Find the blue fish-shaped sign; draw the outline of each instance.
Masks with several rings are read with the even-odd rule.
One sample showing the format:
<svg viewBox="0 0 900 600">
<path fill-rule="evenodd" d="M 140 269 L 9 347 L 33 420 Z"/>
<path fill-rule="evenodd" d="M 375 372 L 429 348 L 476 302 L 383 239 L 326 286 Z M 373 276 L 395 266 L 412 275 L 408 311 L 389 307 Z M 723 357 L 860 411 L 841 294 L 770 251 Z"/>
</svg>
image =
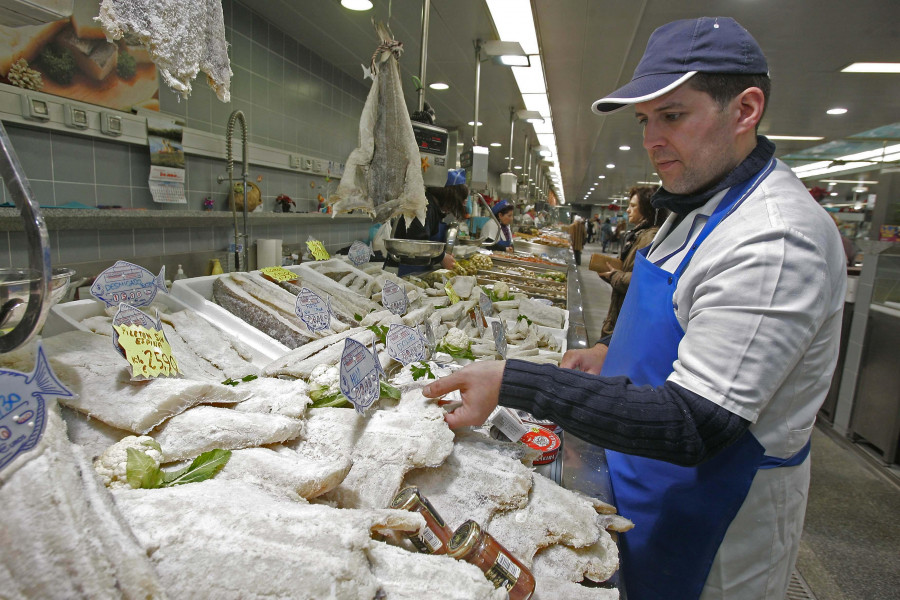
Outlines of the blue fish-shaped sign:
<svg viewBox="0 0 900 600">
<path fill-rule="evenodd" d="M 56 378 L 39 343 L 34 370 L 29 375 L 12 370 L 0 369 L 0 471 L 19 455 L 35 447 L 43 433 L 45 422 L 45 405 L 43 396 L 64 397 L 73 397 L 72 393 Z"/>
<path fill-rule="evenodd" d="M 368 407 L 379 397 L 380 389 L 379 381 L 380 367 L 376 356 L 367 349 L 365 345 L 351 338 L 346 338 L 339 368 L 339 382 L 342 393 L 348 398 L 355 407 L 358 413 L 363 414 Z"/>
<path fill-rule="evenodd" d="M 114 317 L 112 322 L 113 328 L 112 332 L 113 346 L 120 355 L 127 358 L 125 352 L 118 343 L 119 335 L 115 327 L 123 325 L 138 325 L 148 329 L 162 330 L 162 326 L 158 309 L 156 312 L 156 320 L 152 319 L 149 315 L 127 303 L 120 303 L 118 311 Z"/>
<path fill-rule="evenodd" d="M 159 275 L 155 276 L 147 269 L 125 261 L 117 261 L 114 265 L 106 269 L 97 277 L 90 290 L 92 295 L 105 303 L 107 307 L 117 305 L 122 302 L 127 302 L 132 305 L 138 307 L 151 305 L 158 291 L 168 293 L 165 284 L 165 265 L 161 269 Z"/>
</svg>

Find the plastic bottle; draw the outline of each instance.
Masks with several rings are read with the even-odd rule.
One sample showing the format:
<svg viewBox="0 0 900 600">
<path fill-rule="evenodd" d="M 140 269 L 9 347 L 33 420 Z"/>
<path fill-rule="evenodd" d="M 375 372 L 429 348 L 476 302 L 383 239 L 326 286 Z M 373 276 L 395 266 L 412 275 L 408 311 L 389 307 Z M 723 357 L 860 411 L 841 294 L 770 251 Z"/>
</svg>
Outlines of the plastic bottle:
<svg viewBox="0 0 900 600">
<path fill-rule="evenodd" d="M 174 277 L 174 280 L 178 281 L 176 280 L 186 279 L 187 277 L 182 268 L 182 264 L 178 264 L 177 271 Z"/>
</svg>

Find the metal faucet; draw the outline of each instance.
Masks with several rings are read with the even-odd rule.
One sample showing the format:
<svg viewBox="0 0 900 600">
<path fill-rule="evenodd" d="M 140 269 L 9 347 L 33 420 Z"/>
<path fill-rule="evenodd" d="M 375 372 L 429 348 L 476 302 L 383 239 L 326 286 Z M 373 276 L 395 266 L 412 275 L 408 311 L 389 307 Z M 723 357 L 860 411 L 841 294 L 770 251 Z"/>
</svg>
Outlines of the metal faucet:
<svg viewBox="0 0 900 600">
<path fill-rule="evenodd" d="M 248 131 L 245 117 L 242 111 L 236 109 L 230 115 L 226 131 L 226 153 L 229 188 L 229 192 L 232 196 L 232 207 L 234 231 L 235 265 L 236 270 L 249 271 L 248 231 L 248 217 L 249 191 L 248 187 L 249 167 L 249 159 L 247 145 Z M 243 232 L 239 233 L 237 220 L 236 203 L 234 196 L 233 169 L 234 165 L 232 144 L 235 122 L 238 118 L 241 123 L 243 171 L 242 176 L 244 201 L 243 206 Z M 221 175 L 216 179 L 220 183 L 225 180 L 225 176 Z M 238 249 L 242 247 L 242 256 Z"/>
</svg>

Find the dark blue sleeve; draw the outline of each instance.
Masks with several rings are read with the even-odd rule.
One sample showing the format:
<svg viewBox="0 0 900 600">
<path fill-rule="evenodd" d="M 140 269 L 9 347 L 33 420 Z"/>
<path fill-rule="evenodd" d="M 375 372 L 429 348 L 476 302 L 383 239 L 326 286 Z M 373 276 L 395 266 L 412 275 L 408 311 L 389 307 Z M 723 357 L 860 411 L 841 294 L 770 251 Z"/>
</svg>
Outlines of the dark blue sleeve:
<svg viewBox="0 0 900 600">
<path fill-rule="evenodd" d="M 696 465 L 711 457 L 738 439 L 750 425 L 748 421 L 710 401 L 673 383 L 667 382 L 661 387 L 636 386 L 626 377 L 604 377 L 548 365 L 540 365 L 518 360 L 508 360 L 504 371 L 500 394 L 500 404 L 507 407 L 524 410 L 539 418 L 558 423 L 565 431 L 590 443 L 621 452 L 665 461 L 684 466 Z"/>
</svg>

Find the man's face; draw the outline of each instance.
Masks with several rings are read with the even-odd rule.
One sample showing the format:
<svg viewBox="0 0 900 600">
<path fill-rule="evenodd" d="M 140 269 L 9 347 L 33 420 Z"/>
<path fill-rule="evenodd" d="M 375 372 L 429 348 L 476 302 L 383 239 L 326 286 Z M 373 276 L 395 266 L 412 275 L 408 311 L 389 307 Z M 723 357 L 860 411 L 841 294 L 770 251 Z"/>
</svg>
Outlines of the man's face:
<svg viewBox="0 0 900 600">
<path fill-rule="evenodd" d="M 678 194 L 689 194 L 703 190 L 719 180 L 737 165 L 736 133 L 731 118 L 733 111 L 730 103 L 723 111 L 709 94 L 692 89 L 687 85 L 681 85 L 672 92 L 650 101 L 636 104 L 636 116 L 643 129 L 643 144 L 666 190 Z"/>
</svg>

